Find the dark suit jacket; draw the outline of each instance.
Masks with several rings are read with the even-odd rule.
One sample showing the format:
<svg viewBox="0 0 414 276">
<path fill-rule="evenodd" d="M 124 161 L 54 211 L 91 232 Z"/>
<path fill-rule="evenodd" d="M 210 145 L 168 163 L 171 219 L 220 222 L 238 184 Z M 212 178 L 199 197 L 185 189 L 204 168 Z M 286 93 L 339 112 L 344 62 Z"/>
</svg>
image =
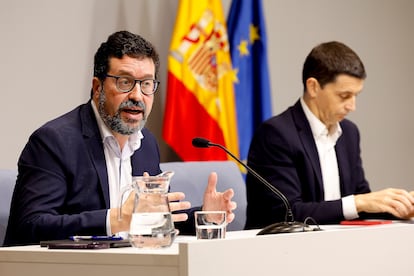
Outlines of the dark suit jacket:
<svg viewBox="0 0 414 276">
<path fill-rule="evenodd" d="M 72 235 L 106 235 L 106 215 L 109 208 L 109 192 L 107 171 L 102 140 L 90 101 L 68 113 L 45 124 L 32 134 L 21 155 L 18 162 L 18 176 L 14 193 L 12 199 L 10 216 L 4 244 L 8 245 L 37 243 L 42 240 L 65 239 Z M 161 172 L 159 165 L 160 161 L 159 149 L 155 138 L 145 127 L 142 131 L 144 137 L 141 142 L 141 146 L 131 157 L 133 175 L 141 175 L 146 172 L 153 176 Z M 187 232 L 192 230 L 181 230 Z"/>
<path fill-rule="evenodd" d="M 295 219 L 302 222 L 308 217 L 312 217 L 320 224 L 337 223 L 344 219 L 341 200 L 324 201 L 324 195 L 321 170 L 316 145 L 309 125 L 299 100 L 296 104 L 279 115 L 268 120 L 259 127 L 252 140 L 248 157 L 248 163 L 251 167 L 285 195 L 290 203 Z M 340 124 L 343 132 L 335 147 L 338 162 L 340 181 L 341 196 L 370 192 L 369 185 L 365 178 L 360 155 L 360 136 L 356 125 L 345 119 Z M 284 221 L 286 210 L 281 200 L 268 189 L 249 174 L 246 180 L 247 184 L 247 214 L 246 229 L 260 228 L 278 221 Z"/>
</svg>

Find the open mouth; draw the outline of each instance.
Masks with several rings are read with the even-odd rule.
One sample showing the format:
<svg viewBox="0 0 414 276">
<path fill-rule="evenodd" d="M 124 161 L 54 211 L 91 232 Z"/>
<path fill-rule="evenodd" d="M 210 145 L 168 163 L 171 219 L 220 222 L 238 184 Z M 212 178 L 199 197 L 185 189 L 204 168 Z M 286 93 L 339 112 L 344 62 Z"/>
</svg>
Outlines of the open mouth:
<svg viewBox="0 0 414 276">
<path fill-rule="evenodd" d="M 124 109 L 121 111 L 135 115 L 142 113 L 143 113 L 143 110 L 137 109 Z"/>
<path fill-rule="evenodd" d="M 121 110 L 124 115 L 124 120 L 125 120 L 130 123 L 135 123 L 139 121 L 144 119 L 144 110 L 140 109 L 135 109 L 125 108 Z"/>
</svg>

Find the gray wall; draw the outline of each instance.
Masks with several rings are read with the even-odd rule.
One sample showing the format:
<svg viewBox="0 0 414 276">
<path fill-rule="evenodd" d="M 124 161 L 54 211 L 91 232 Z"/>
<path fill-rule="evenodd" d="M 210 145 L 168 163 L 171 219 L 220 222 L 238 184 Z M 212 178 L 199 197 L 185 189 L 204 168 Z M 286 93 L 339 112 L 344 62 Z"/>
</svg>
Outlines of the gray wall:
<svg viewBox="0 0 414 276">
<path fill-rule="evenodd" d="M 408 0 L 263 0 L 267 25 L 270 70 L 273 101 L 273 114 L 279 113 L 294 102 L 302 94 L 301 71 L 303 60 L 313 46 L 323 41 L 338 40 L 346 43 L 357 51 L 365 63 L 368 75 L 364 92 L 358 97 L 357 110 L 349 117 L 359 125 L 362 137 L 362 153 L 367 176 L 374 190 L 390 186 L 412 188 L 411 158 L 414 154 L 411 139 L 414 133 L 413 124 L 414 119 L 409 106 L 414 102 L 414 95 L 411 82 L 414 78 L 414 56 L 412 52 L 414 45 L 412 30 L 414 26 L 414 1 Z M 0 148 L 0 168 L 16 168 L 17 159 L 30 134 L 43 123 L 73 108 L 88 99 L 91 84 L 93 55 L 98 46 L 112 32 L 123 29 L 142 34 L 157 46 L 163 60 L 161 82 L 166 84 L 166 59 L 178 4 L 178 0 L 35 0 L 0 0 L 1 65 L 0 70 L 1 105 L 0 112 L 2 130 Z M 158 137 L 161 146 L 163 161 L 176 160 L 175 156 L 162 140 L 161 131 L 165 93 L 165 84 L 157 95 L 149 126 Z M 231 0 L 223 0 L 224 11 L 227 15 Z"/>
</svg>

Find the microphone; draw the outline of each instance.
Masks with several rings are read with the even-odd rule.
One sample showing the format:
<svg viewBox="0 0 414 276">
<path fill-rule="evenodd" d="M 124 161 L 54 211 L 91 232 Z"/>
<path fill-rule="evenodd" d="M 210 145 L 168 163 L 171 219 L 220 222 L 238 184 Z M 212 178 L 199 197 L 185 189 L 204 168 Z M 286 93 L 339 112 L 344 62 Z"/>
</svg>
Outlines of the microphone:
<svg viewBox="0 0 414 276">
<path fill-rule="evenodd" d="M 197 137 L 192 140 L 192 145 L 195 147 L 200 148 L 217 147 L 223 150 L 228 154 L 241 165 L 251 174 L 258 180 L 263 184 L 282 200 L 286 209 L 285 222 L 278 222 L 265 227 L 260 231 L 259 231 L 257 235 L 275 234 L 282 233 L 306 232 L 311 231 L 316 231 L 321 230 L 319 227 L 315 228 L 310 227 L 308 224 L 295 221 L 291 207 L 289 202 L 284 194 L 280 192 L 277 188 L 272 185 L 261 176 L 243 162 L 222 145 L 213 143 L 206 139 L 201 137 Z"/>
</svg>

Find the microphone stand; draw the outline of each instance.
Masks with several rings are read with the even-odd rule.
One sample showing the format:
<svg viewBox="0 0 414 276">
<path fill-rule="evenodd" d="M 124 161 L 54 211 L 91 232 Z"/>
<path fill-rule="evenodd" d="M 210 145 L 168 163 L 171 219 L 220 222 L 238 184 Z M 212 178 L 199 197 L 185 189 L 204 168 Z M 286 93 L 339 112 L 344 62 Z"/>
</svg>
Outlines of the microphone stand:
<svg viewBox="0 0 414 276">
<path fill-rule="evenodd" d="M 286 214 L 284 222 L 277 222 L 267 226 L 258 232 L 257 235 L 262 235 L 284 233 L 305 232 L 322 230 L 319 228 L 311 228 L 308 224 L 300 222 L 294 221 L 294 218 L 292 210 L 288 200 L 278 189 L 273 186 L 261 176 L 248 166 L 240 160 L 226 148 L 219 144 L 212 143 L 206 139 L 200 138 L 194 138 L 199 140 L 196 141 L 202 143 L 194 143 L 193 139 L 193 145 L 199 147 L 207 147 L 212 146 L 217 147 L 223 150 L 228 154 L 241 165 L 251 174 L 268 188 L 282 200 L 286 208 Z"/>
</svg>

